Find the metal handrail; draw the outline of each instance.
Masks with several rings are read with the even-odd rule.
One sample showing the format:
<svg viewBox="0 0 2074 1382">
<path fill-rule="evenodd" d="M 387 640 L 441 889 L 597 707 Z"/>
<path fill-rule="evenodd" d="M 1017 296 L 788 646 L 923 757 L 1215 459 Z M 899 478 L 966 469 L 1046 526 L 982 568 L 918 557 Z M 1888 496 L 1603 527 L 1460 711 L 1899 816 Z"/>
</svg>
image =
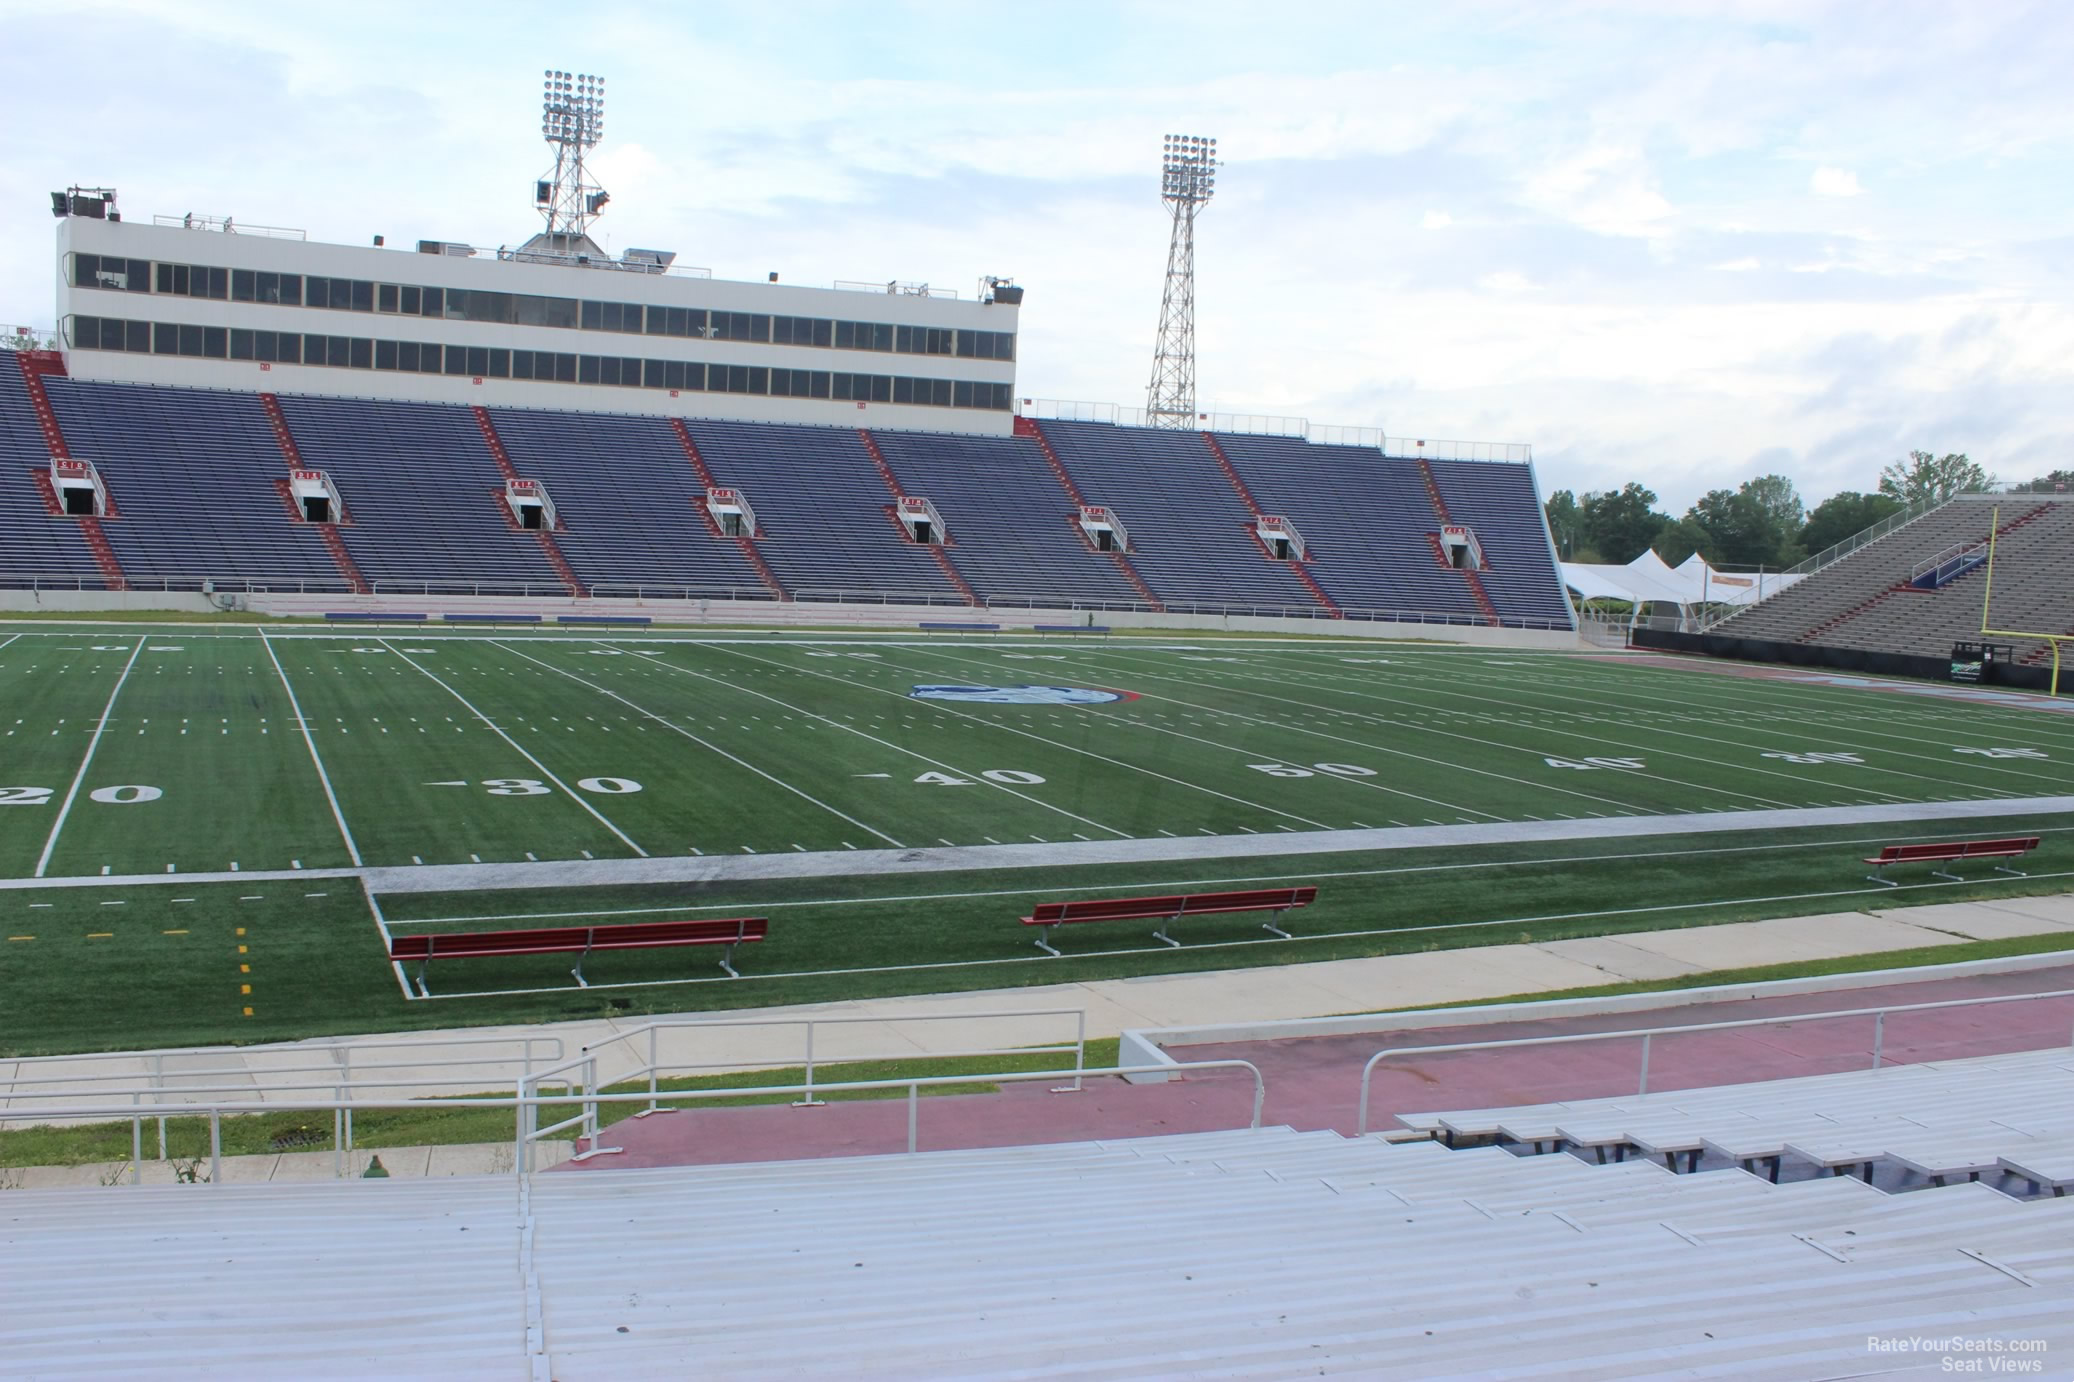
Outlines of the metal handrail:
<svg viewBox="0 0 2074 1382">
<path fill-rule="evenodd" d="M 522 1036 L 350 1042 L 302 1048 L 312 1054 L 322 1053 L 333 1059 L 306 1065 L 266 1065 L 263 1072 L 268 1075 L 361 1070 L 445 1068 L 517 1064 L 529 1070 L 536 1059 L 559 1060 L 566 1054 L 562 1038 L 556 1036 Z M 178 1051 L 112 1052 L 20 1058 L 8 1062 L 18 1070 L 56 1064 L 71 1066 L 86 1062 L 128 1062 L 151 1065 L 148 1077 L 154 1086 L 162 1085 L 165 1057 L 190 1054 Z M 435 1061 L 355 1062 L 356 1053 L 478 1046 L 506 1046 L 519 1048 L 503 1059 L 487 1056 Z M 42 1076 L 0 1075 L 0 1098 L 19 1086 L 59 1083 L 76 1085 L 121 1080 L 140 1072 L 124 1071 L 108 1074 Z M 250 1077 L 256 1072 L 250 1064 L 177 1070 L 179 1078 L 222 1076 Z M 553 1048 L 536 1055 L 535 1044 Z"/>
<path fill-rule="evenodd" d="M 544 1079 L 576 1067 L 608 1047 L 647 1036 L 647 1063 L 618 1077 L 621 1082 L 647 1078 L 651 1103 L 647 1112 L 658 1111 L 658 1078 L 663 1069 L 658 1046 L 658 1032 L 705 1028 L 804 1027 L 804 1107 L 823 1103 L 815 1098 L 815 1032 L 817 1027 L 938 1021 L 972 1021 L 1056 1017 L 1072 1017 L 1075 1021 L 1075 1039 L 1070 1043 L 934 1052 L 918 1057 L 911 1051 L 893 1053 L 904 1058 L 951 1059 L 1027 1054 L 1072 1053 L 1076 1065 L 1072 1092 L 1082 1089 L 1081 1071 L 1085 1065 L 1086 1027 L 1085 1009 L 1061 1009 L 912 1014 L 894 1018 L 864 1016 L 749 1019 L 689 1019 L 649 1022 L 583 1048 L 583 1056 L 537 1072 L 529 1072 L 528 1079 Z M 739 1069 L 740 1061 L 674 1064 L 666 1068 L 680 1072 Z M 845 1055 L 844 1063 L 895 1058 L 887 1056 Z"/>
<path fill-rule="evenodd" d="M 639 1092 L 623 1094 L 491 1095 L 458 1097 L 430 1103 L 420 1100 L 389 1100 L 352 1103 L 341 1100 L 308 1100 L 285 1104 L 203 1101 L 154 1109 L 153 1116 L 209 1118 L 211 1183 L 221 1185 L 221 1118 L 230 1114 L 401 1109 L 509 1108 L 515 1111 L 514 1172 L 522 1177 L 531 1173 L 532 1144 L 548 1131 L 529 1128 L 539 1108 L 571 1104 L 590 1109 L 593 1127 L 598 1105 L 638 1103 L 648 1096 Z M 908 1094 L 908 1152 L 917 1151 L 918 1092 L 922 1087 L 1063 1078 L 1076 1072 L 1056 1070 L 1029 1072 L 986 1072 L 845 1082 L 819 1086 L 825 1092 L 904 1088 Z M 1254 1095 L 1248 1128 L 1259 1130 L 1265 1102 L 1265 1078 L 1255 1064 L 1238 1058 L 1156 1065 L 1116 1066 L 1078 1072 L 1090 1076 L 1118 1076 L 1243 1068 L 1253 1076 Z M 60 1111 L 0 1109 L 0 1123 L 49 1121 L 52 1117 L 132 1121 L 131 1183 L 141 1184 L 141 1118 L 132 1105 Z M 801 1084 L 668 1092 L 671 1099 L 735 1098 L 799 1092 Z"/>
<path fill-rule="evenodd" d="M 1376 1052 L 1363 1067 L 1356 1135 L 1366 1135 L 1373 1069 L 1387 1057 L 1417 1054 L 1437 1054 L 1554 1044 L 1563 1044 L 1639 1037 L 1643 1040 L 1638 1095 L 1647 1095 L 1651 1038 L 1658 1036 L 1866 1016 L 1875 1017 L 1872 1069 L 1882 1068 L 1885 1017 L 1891 1013 L 2074 997 L 2074 988 L 2037 993 L 2006 995 L 1763 1017 L 1702 1024 L 1668 1026 L 1454 1044 L 1389 1048 Z M 2074 1031 L 2070 1031 L 2070 1046 L 2074 1046 Z"/>
</svg>

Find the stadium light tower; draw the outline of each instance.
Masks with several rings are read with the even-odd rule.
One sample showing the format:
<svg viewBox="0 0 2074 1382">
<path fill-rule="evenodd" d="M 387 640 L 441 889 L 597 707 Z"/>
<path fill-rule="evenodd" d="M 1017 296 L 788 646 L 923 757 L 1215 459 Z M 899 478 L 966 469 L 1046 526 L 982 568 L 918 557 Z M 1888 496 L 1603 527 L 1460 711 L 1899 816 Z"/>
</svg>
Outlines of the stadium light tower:
<svg viewBox="0 0 2074 1382">
<path fill-rule="evenodd" d="M 1148 425 L 1161 428 L 1192 429 L 1197 428 L 1195 339 L 1194 228 L 1196 214 L 1214 196 L 1217 140 L 1197 136 L 1167 135 L 1163 147 L 1161 197 L 1171 210 L 1172 226 L 1157 344 L 1147 403 Z"/>
<path fill-rule="evenodd" d="M 586 237 L 588 222 L 602 211 L 610 196 L 587 178 L 584 157 L 602 138 L 605 94 L 603 77 L 549 69 L 543 74 L 542 136 L 555 151 L 554 169 L 536 182 L 535 205 L 547 219 L 546 234 L 555 243 L 572 247 Z"/>
</svg>

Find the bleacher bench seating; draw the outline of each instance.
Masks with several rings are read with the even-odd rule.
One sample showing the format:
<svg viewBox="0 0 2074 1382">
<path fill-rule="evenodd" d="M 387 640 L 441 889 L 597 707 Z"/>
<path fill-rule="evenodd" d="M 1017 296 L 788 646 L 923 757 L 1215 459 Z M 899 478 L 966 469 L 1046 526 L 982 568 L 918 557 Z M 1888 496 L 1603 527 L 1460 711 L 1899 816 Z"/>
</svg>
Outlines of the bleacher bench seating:
<svg viewBox="0 0 2074 1382">
<path fill-rule="evenodd" d="M 726 946 L 720 965 L 731 977 L 740 978 L 731 961 L 736 945 L 765 940 L 768 928 L 767 918 L 749 917 L 563 927 L 487 932 L 431 933 L 392 937 L 388 953 L 391 961 L 419 964 L 416 984 L 421 995 L 429 996 L 425 977 L 431 959 L 515 956 L 581 952 L 572 974 L 579 984 L 588 986 L 581 969 L 592 951 L 645 949 L 713 945 Z"/>
<path fill-rule="evenodd" d="M 2041 837 L 2013 837 L 2000 839 L 1886 846 L 1877 856 L 1865 858 L 1864 862 L 1875 866 L 1875 872 L 1867 876 L 1868 880 L 1898 887 L 1895 881 L 1884 876 L 1884 868 L 1891 864 L 1916 863 L 1947 863 L 1976 858 L 2015 858 L 2028 853 L 2039 846 Z M 1936 869 L 1934 875 L 1956 881 L 1964 881 L 1945 869 Z M 1995 870 L 2020 877 L 2027 876 L 2020 871 L 1998 864 Z"/>
<path fill-rule="evenodd" d="M 1035 944 L 1055 957 L 1061 953 L 1049 942 L 1058 925 L 1136 919 L 1157 919 L 1163 923 L 1152 935 L 1177 949 L 1181 943 L 1166 934 L 1166 926 L 1183 916 L 1268 911 L 1275 915 L 1262 927 L 1288 940 L 1294 937 L 1275 923 L 1286 910 L 1311 904 L 1317 896 L 1316 886 L 1140 897 L 1079 900 L 1038 904 L 1031 915 L 1020 918 L 1022 924 L 1045 928 Z"/>
<path fill-rule="evenodd" d="M 1002 626 L 998 623 L 942 621 L 922 621 L 918 623 L 919 630 L 928 631 L 999 632 Z"/>
</svg>

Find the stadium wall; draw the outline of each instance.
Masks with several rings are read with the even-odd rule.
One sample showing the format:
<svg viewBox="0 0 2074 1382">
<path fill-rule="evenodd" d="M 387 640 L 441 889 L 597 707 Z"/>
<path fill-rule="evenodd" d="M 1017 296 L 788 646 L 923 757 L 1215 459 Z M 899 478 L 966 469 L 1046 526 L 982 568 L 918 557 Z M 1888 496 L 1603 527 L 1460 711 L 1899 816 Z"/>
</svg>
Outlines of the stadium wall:
<svg viewBox="0 0 2074 1382">
<path fill-rule="evenodd" d="M 867 628 L 906 627 L 928 621 L 996 623 L 1006 632 L 1028 631 L 1034 625 L 1093 625 L 1107 628 L 1269 634 L 1370 639 L 1415 639 L 1494 648 L 1568 650 L 1584 646 L 1574 631 L 1501 628 L 1477 625 L 1123 611 L 1017 609 L 996 611 L 909 605 L 812 603 L 571 600 L 487 596 L 378 597 L 285 593 L 238 595 L 245 610 L 284 617 L 320 618 L 327 612 L 437 616 L 442 613 L 537 615 L 550 623 L 558 614 L 649 617 L 658 625 L 682 628 L 716 624 Z M 0 590 L 0 613 L 81 613 L 216 612 L 209 596 L 196 592 L 34 590 Z"/>
<path fill-rule="evenodd" d="M 1950 681 L 1950 658 L 1855 649 L 1708 634 L 1698 634 L 1638 627 L 1632 631 L 1631 646 L 1681 652 L 1738 661 L 1785 664 L 1945 682 Z M 1999 662 L 1984 672 L 1983 683 L 2049 693 L 2052 679 L 2050 666 L 2025 666 L 2010 662 Z"/>
</svg>

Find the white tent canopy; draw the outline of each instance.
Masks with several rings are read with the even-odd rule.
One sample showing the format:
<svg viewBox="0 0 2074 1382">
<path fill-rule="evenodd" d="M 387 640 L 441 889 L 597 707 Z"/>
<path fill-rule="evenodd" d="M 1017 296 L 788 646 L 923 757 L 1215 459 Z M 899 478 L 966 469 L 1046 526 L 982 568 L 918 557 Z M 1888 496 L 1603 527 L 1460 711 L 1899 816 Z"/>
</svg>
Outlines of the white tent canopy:
<svg viewBox="0 0 2074 1382">
<path fill-rule="evenodd" d="M 1724 573 L 1711 568 L 1696 552 L 1675 569 L 1666 563 L 1652 550 L 1647 550 L 1626 565 L 1562 563 L 1563 582 L 1581 599 L 1611 599 L 1632 602 L 1639 616 L 1644 605 L 1667 604 L 1677 606 L 1681 622 L 1691 619 L 1696 610 L 1706 605 L 1755 603 L 1801 578 L 1773 573 Z"/>
</svg>

